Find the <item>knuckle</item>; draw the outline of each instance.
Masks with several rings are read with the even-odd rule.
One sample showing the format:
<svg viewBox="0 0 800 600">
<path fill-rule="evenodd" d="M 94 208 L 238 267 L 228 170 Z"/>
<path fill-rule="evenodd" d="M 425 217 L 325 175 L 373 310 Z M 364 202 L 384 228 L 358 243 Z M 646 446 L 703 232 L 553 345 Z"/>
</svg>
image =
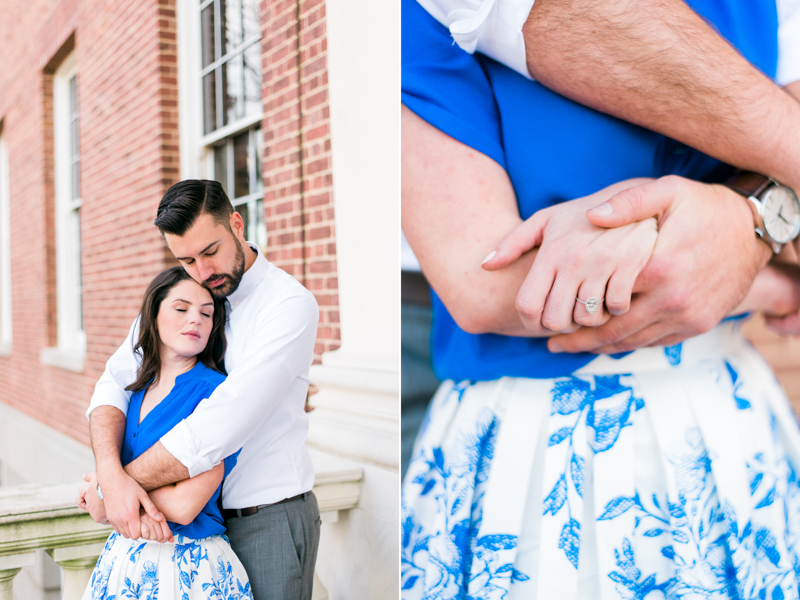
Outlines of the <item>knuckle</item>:
<svg viewBox="0 0 800 600">
<path fill-rule="evenodd" d="M 630 297 L 625 295 L 610 294 L 606 298 L 605 303 L 608 308 L 621 311 L 626 310 L 629 306 Z"/>
<path fill-rule="evenodd" d="M 516 311 L 522 316 L 530 320 L 538 320 L 541 314 L 541 309 L 536 303 L 532 302 L 530 298 L 518 296 L 515 303 Z"/>
</svg>

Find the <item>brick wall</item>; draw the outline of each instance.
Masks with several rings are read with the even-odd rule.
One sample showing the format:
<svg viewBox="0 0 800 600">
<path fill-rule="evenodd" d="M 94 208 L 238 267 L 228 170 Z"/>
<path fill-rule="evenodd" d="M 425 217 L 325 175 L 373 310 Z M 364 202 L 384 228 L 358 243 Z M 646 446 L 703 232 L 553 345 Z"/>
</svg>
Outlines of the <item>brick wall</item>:
<svg viewBox="0 0 800 600">
<path fill-rule="evenodd" d="M 175 13 L 172 0 L 134 0 L 122 3 L 103 0 L 4 0 L 0 32 L 5 47 L 0 56 L 0 116 L 9 153 L 12 244 L 13 351 L 11 357 L 0 357 L 0 370 L 5 378 L 0 400 L 81 442 L 88 443 L 88 428 L 84 413 L 95 383 L 112 351 L 119 345 L 136 314 L 145 285 L 165 266 L 166 249 L 152 223 L 157 204 L 167 187 L 178 179 L 177 96 Z M 57 344 L 55 298 L 52 74 L 72 49 L 77 55 L 80 125 L 84 310 L 88 349 L 85 373 L 76 373 L 40 364 L 40 349 Z"/>
<path fill-rule="evenodd" d="M 175 262 L 152 224 L 157 203 L 167 188 L 179 179 L 177 56 L 175 0 L 4 0 L 0 34 L 5 46 L 0 56 L 0 121 L 9 152 L 12 234 L 13 354 L 0 359 L 0 371 L 6 376 L 0 400 L 83 443 L 88 443 L 88 428 L 84 413 L 107 358 L 120 344 L 139 308 L 143 291 L 154 275 Z M 262 160 L 266 190 L 265 209 L 269 234 L 268 258 L 303 282 L 315 294 L 320 305 L 320 326 L 315 358 L 340 344 L 331 176 L 324 0 L 311 0 L 304 3 L 262 1 L 265 156 Z M 53 73 L 73 50 L 77 56 L 80 123 L 82 260 L 87 357 L 85 373 L 75 373 L 41 364 L 40 351 L 57 343 L 53 138 Z"/>
<path fill-rule="evenodd" d="M 327 71 L 327 46 L 325 30 L 325 6 L 323 0 L 269 0 L 261 3 L 263 70 L 262 98 L 264 107 L 265 152 L 263 159 L 266 223 L 269 236 L 267 258 L 293 275 L 314 293 L 320 306 L 320 321 L 315 356 L 317 363 L 323 352 L 338 348 L 340 342 L 334 221 L 332 192 L 331 147 Z"/>
</svg>

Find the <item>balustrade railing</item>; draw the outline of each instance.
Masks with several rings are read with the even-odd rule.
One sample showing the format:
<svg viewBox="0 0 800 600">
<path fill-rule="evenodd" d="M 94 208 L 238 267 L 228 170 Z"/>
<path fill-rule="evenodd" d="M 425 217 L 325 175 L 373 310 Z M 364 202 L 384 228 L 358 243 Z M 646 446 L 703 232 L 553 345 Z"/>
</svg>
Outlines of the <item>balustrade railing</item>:
<svg viewBox="0 0 800 600">
<path fill-rule="evenodd" d="M 12 600 L 12 586 L 14 578 L 23 567 L 35 565 L 37 550 L 44 549 L 63 570 L 62 600 L 80 600 L 90 579 L 93 568 L 111 531 L 110 527 L 96 524 L 87 513 L 75 505 L 79 484 L 29 484 L 18 486 L 0 488 L 0 600 Z M 315 491 L 324 523 L 338 520 L 338 511 L 354 508 L 359 501 L 361 469 L 328 454 L 312 452 L 316 473 Z M 315 577 L 314 600 L 323 600 L 328 597 L 321 582 Z"/>
</svg>

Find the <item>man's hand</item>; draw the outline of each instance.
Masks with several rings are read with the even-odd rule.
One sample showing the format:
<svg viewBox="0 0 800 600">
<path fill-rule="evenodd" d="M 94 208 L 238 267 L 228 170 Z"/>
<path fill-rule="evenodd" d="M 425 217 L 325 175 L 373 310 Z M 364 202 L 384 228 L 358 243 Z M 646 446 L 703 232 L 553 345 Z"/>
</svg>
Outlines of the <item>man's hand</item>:
<svg viewBox="0 0 800 600">
<path fill-rule="evenodd" d="M 635 295 L 628 313 L 613 318 L 598 328 L 584 328 L 571 334 L 550 338 L 548 345 L 551 351 L 610 353 L 629 351 L 646 345 L 671 345 L 709 330 L 742 301 L 758 272 L 773 254 L 768 246 L 755 236 L 752 214 L 744 198 L 724 186 L 704 184 L 669 175 L 654 182 L 624 190 L 611 199 L 587 213 L 589 220 L 599 227 L 616 227 L 655 216 L 659 222 L 659 234 L 652 257 L 634 286 Z"/>
<path fill-rule="evenodd" d="M 117 532 L 127 538 L 136 539 L 141 538 L 141 524 L 140 509 L 143 508 L 153 521 L 166 524 L 164 517 L 158 510 L 142 487 L 133 479 L 121 470 L 101 478 L 101 488 L 103 492 L 107 519 Z"/>
</svg>

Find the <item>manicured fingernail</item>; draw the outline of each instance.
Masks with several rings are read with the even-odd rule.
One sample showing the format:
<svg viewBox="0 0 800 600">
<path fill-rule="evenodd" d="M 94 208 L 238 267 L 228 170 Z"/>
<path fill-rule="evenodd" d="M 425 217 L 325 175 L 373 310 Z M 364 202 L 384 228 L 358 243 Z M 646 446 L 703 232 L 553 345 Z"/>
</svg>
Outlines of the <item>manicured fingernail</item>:
<svg viewBox="0 0 800 600">
<path fill-rule="evenodd" d="M 497 251 L 493 251 L 482 261 L 481 265 L 485 264 L 489 261 L 496 255 Z"/>
<path fill-rule="evenodd" d="M 600 217 L 606 217 L 610 216 L 613 212 L 613 208 L 611 204 L 607 202 L 605 202 L 590 210 L 595 214 Z"/>
</svg>

